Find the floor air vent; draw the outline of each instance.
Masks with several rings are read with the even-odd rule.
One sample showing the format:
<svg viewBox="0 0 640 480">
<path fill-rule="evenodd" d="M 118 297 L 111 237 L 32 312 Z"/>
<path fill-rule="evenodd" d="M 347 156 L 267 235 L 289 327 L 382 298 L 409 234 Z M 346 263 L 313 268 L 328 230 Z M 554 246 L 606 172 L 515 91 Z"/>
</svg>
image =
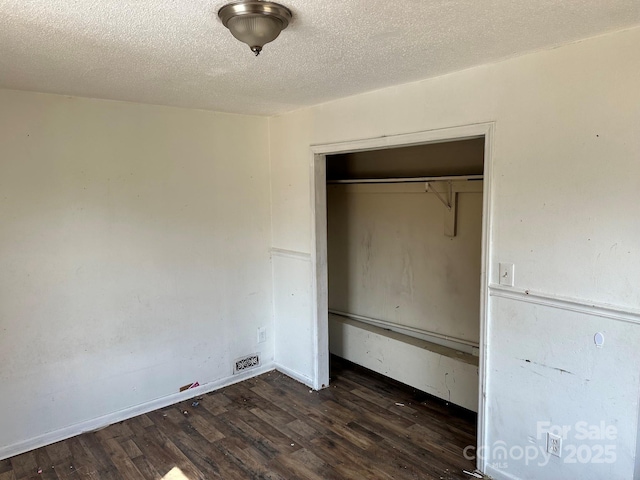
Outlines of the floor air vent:
<svg viewBox="0 0 640 480">
<path fill-rule="evenodd" d="M 234 374 L 240 373 L 245 371 L 260 366 L 259 354 L 253 354 L 248 356 L 235 360 L 234 365 Z"/>
</svg>

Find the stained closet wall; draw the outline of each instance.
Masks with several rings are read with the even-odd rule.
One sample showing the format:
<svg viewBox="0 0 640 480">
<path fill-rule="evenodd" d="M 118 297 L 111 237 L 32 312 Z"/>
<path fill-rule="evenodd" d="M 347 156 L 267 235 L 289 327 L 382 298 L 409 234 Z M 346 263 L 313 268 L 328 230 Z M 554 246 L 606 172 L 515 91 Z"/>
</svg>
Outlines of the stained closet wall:
<svg viewBox="0 0 640 480">
<path fill-rule="evenodd" d="M 379 320 L 427 333 L 432 332 L 474 342 L 479 339 L 480 264 L 482 192 L 458 193 L 458 231 L 456 237 L 444 236 L 444 206 L 435 194 L 425 193 L 424 184 L 379 185 L 330 185 L 328 189 L 328 209 L 330 221 L 330 308 L 335 311 L 344 312 Z"/>
<path fill-rule="evenodd" d="M 478 362 L 470 355 L 479 338 L 480 279 L 482 218 L 482 180 L 451 182 L 452 195 L 457 195 L 456 212 L 450 213 L 443 203 L 449 196 L 449 182 L 432 183 L 432 188 L 441 193 L 426 192 L 424 183 L 329 184 L 327 188 L 329 287 L 329 308 L 332 313 L 350 316 L 348 326 L 344 326 L 345 316 L 331 315 L 331 350 L 354 361 L 387 374 L 394 370 L 392 363 L 402 356 L 401 363 L 418 368 L 424 362 L 439 362 L 441 355 L 461 362 L 468 374 Z M 328 159 L 328 178 L 332 181 L 336 179 L 461 175 L 478 175 L 482 173 L 483 139 L 346 155 Z M 474 410 L 478 378 L 467 374 L 464 399 L 457 401 Z M 432 385 L 453 379 L 454 371 L 437 369 L 429 374 L 438 378 L 424 378 L 424 384 Z M 413 353 L 403 351 L 416 338 L 450 347 L 442 349 L 425 343 Z M 380 341 L 363 346 L 350 337 L 363 335 L 367 342 L 376 331 L 382 336 Z M 456 236 L 445 236 L 447 222 L 455 216 Z M 438 351 L 436 357 L 424 359 L 424 350 Z M 402 334 L 389 339 L 385 328 Z M 448 398 L 450 388 L 443 384 L 443 390 Z"/>
</svg>

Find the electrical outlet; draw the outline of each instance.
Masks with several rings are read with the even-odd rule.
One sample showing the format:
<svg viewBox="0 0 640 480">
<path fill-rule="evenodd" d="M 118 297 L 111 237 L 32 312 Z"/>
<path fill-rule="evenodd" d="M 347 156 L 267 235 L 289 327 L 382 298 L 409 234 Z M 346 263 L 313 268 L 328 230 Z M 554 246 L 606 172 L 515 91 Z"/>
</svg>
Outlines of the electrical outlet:
<svg viewBox="0 0 640 480">
<path fill-rule="evenodd" d="M 547 452 L 552 455 L 559 457 L 561 457 L 562 449 L 562 437 L 553 434 L 548 432 L 547 435 Z"/>
<path fill-rule="evenodd" d="M 258 328 L 258 343 L 262 343 L 266 342 L 267 338 L 266 328 L 265 327 L 262 327 Z"/>
<path fill-rule="evenodd" d="M 510 263 L 499 263 L 499 284 L 512 287 L 514 286 L 514 264 Z"/>
</svg>

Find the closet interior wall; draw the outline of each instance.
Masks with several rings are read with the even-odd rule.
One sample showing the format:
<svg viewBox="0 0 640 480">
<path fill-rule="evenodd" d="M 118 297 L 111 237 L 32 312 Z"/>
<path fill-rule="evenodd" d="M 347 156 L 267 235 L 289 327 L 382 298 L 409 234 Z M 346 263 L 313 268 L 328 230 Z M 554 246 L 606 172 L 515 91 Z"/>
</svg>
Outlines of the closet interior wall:
<svg viewBox="0 0 640 480">
<path fill-rule="evenodd" d="M 484 140 L 480 139 L 327 156 L 327 194 L 330 352 L 474 411 L 477 407 L 482 215 L 482 181 Z"/>
</svg>

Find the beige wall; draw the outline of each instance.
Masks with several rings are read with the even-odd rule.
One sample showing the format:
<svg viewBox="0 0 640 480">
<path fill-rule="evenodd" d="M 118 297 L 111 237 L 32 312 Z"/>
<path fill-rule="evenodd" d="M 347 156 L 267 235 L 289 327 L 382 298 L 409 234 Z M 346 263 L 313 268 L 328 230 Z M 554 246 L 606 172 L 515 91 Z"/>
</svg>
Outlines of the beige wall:
<svg viewBox="0 0 640 480">
<path fill-rule="evenodd" d="M 474 411 L 478 410 L 478 358 L 472 356 L 479 344 L 482 211 L 482 181 L 457 181 L 451 183 L 454 190 L 468 190 L 457 194 L 456 219 L 457 235 L 445 236 L 445 223 L 449 224 L 450 214 L 435 193 L 425 191 L 425 183 L 395 184 L 327 184 L 327 222 L 329 310 L 347 315 L 329 315 L 329 348 L 330 352 L 448 401 Z M 439 182 L 430 184 L 446 196 L 446 184 Z M 345 317 L 359 320 L 349 322 Z M 386 159 L 392 164 L 394 157 Z"/>
<path fill-rule="evenodd" d="M 490 449 L 501 441 L 512 447 L 544 449 L 545 438 L 537 433 L 538 422 L 574 426 L 578 422 L 613 425 L 617 430 L 615 463 L 568 463 L 553 457 L 544 465 L 511 457 L 505 466 L 488 458 L 487 471 L 497 478 L 585 479 L 634 478 L 638 418 L 640 314 L 639 270 L 640 140 L 640 28 L 636 28 L 416 83 L 379 90 L 279 116 L 270 120 L 273 205 L 273 247 L 301 254 L 290 255 L 274 277 L 274 289 L 284 293 L 275 304 L 276 329 L 287 334 L 276 338 L 276 360 L 312 379 L 312 350 L 301 357 L 279 357 L 289 344 L 313 343 L 312 265 L 303 256 L 311 253 L 310 145 L 371 138 L 486 122 L 495 122 L 492 162 L 490 273 L 487 357 L 487 437 L 480 441 Z M 515 286 L 507 292 L 496 286 L 498 262 L 515 263 Z M 596 348 L 592 339 L 597 330 L 606 334 L 605 347 Z M 309 289 L 299 292 L 300 271 L 308 272 Z M 297 287 L 295 305 L 285 294 Z M 582 443 L 573 436 L 565 440 L 565 445 Z M 288 268 L 298 271 L 295 280 L 287 277 Z"/>
<path fill-rule="evenodd" d="M 234 358 L 260 351 L 264 365 L 270 365 L 273 357 L 272 341 L 257 345 L 257 327 L 266 326 L 272 339 L 272 296 L 269 252 L 270 240 L 268 126 L 265 118 L 0 90 L 0 330 L 0 457 L 116 420 L 145 408 L 173 402 L 180 387 L 196 380 L 206 389 L 230 379 Z"/>
<path fill-rule="evenodd" d="M 480 182 L 462 182 L 475 184 L 479 193 L 459 193 L 457 209 L 457 235 L 453 237 L 445 236 L 444 220 L 449 212 L 434 193 L 425 193 L 425 183 L 369 185 L 327 185 L 329 301 L 329 309 L 383 321 L 399 327 L 408 327 L 422 333 L 432 333 L 478 343 L 479 339 L 482 210 L 482 187 Z"/>
</svg>

